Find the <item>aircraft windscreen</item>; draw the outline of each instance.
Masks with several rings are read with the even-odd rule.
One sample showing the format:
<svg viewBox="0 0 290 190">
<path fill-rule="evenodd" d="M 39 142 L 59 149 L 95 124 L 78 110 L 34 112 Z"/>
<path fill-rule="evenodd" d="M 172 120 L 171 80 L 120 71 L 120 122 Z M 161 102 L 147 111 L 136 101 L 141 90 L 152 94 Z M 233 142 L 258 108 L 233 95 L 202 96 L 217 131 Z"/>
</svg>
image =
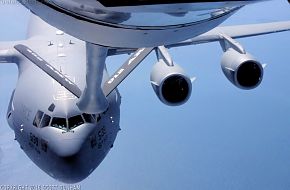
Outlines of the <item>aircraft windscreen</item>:
<svg viewBox="0 0 290 190">
<path fill-rule="evenodd" d="M 39 111 L 38 111 L 34 119 L 33 124 L 34 126 L 39 127 L 41 119 L 44 113 L 45 112 Z"/>
<path fill-rule="evenodd" d="M 41 128 L 44 127 L 49 126 L 49 125 L 51 118 L 49 115 L 45 114 L 44 115 L 41 122 L 40 126 Z"/>
<path fill-rule="evenodd" d="M 43 118 L 41 122 L 41 126 L 44 127 L 49 125 L 50 119 L 51 121 L 51 122 L 50 126 L 53 127 L 67 131 L 68 131 L 77 127 L 85 123 L 96 123 L 96 121 L 93 116 L 93 115 L 82 113 L 84 114 L 80 115 L 73 116 L 67 119 L 67 118 L 54 117 L 51 119 L 52 118 L 48 115 L 44 114 Z"/>
<path fill-rule="evenodd" d="M 85 114 L 84 112 L 83 117 L 85 120 L 85 122 L 90 123 L 94 123 L 94 119 L 93 119 L 92 115 L 88 114 Z"/>
<path fill-rule="evenodd" d="M 70 117 L 68 120 L 69 128 L 70 129 L 76 128 L 78 126 L 84 123 L 83 118 L 82 119 L 81 115 L 77 115 L 77 116 Z"/>
<path fill-rule="evenodd" d="M 55 117 L 52 119 L 51 126 L 53 127 L 66 130 L 67 128 L 66 120 L 65 118 L 61 118 Z"/>
</svg>

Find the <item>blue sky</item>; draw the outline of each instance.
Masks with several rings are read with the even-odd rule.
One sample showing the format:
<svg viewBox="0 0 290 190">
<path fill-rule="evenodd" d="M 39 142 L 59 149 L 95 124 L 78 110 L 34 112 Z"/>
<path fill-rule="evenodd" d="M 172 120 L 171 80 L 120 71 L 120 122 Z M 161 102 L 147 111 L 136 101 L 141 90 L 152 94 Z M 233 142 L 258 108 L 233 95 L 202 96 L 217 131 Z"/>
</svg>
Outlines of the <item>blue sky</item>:
<svg viewBox="0 0 290 190">
<path fill-rule="evenodd" d="M 83 189 L 119 190 L 123 189 L 130 190 L 151 190 L 164 189 L 168 190 L 187 189 L 199 189 L 204 190 L 219 189 L 252 190 L 250 189 L 277 190 L 290 189 L 290 74 L 290 56 L 289 52 L 290 32 L 238 40 L 247 50 L 262 62 L 268 64 L 262 84 L 256 89 L 249 91 L 240 90 L 235 87 L 224 77 L 220 67 L 220 62 L 222 51 L 218 43 L 206 44 L 188 47 L 171 49 L 172 56 L 177 63 L 184 67 L 189 75 L 196 76 L 198 80 L 194 83 L 192 96 L 188 103 L 180 107 L 168 107 L 159 102 L 152 89 L 149 82 L 150 73 L 152 66 L 156 61 L 153 55 L 146 59 L 119 88 L 122 95 L 121 116 L 121 131 L 118 136 L 114 147 L 107 157 L 89 178 L 80 183 Z M 46 175 L 29 160 L 13 139 L 13 133 L 6 123 L 5 115 L 10 96 L 17 80 L 17 71 L 15 66 L 2 64 L 0 71 L 0 108 L 1 115 L 0 124 L 0 184 L 14 184 L 18 185 L 35 184 L 61 184 Z M 246 7 L 228 20 L 225 25 L 241 24 L 290 20 L 290 5 L 285 1 L 271 1 Z M 0 4 L 0 21 L 1 25 L 0 40 L 9 40 L 24 39 L 28 14 L 26 10 L 20 6 Z M 125 60 L 127 56 L 117 56 L 109 59 L 109 67 L 112 71 Z"/>
</svg>

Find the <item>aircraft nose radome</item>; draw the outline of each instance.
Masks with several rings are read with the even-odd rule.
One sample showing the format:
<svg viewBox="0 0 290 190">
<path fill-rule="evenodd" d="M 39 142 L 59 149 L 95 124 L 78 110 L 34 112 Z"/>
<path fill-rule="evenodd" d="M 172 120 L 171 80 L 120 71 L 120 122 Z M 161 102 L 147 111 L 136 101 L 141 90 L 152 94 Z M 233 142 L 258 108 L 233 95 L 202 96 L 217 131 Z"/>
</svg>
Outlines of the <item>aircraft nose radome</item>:
<svg viewBox="0 0 290 190">
<path fill-rule="evenodd" d="M 60 134 L 58 132 L 57 137 L 59 138 L 53 138 L 53 142 L 50 146 L 50 149 L 53 155 L 54 162 L 52 167 L 49 169 L 51 170 L 49 174 L 56 179 L 62 182 L 71 184 L 72 183 L 77 183 L 83 180 L 96 168 L 99 163 L 92 162 L 90 158 L 90 153 L 86 150 L 88 150 L 87 142 L 88 138 L 96 129 L 96 125 L 88 124 L 83 124 L 73 129 L 73 131 Z"/>
<path fill-rule="evenodd" d="M 57 156 L 62 157 L 69 157 L 74 155 L 78 153 L 82 147 L 83 143 L 84 143 L 84 139 L 66 139 L 56 143 L 59 144 L 53 147 L 53 151 Z"/>
<path fill-rule="evenodd" d="M 59 157 L 69 157 L 75 155 L 80 152 L 86 140 L 90 134 L 94 129 L 94 126 L 84 124 L 80 126 L 79 125 L 78 129 L 76 128 L 74 132 L 69 132 L 65 133 L 60 136 L 57 136 L 60 138 L 54 138 L 50 145 L 51 150 Z"/>
</svg>

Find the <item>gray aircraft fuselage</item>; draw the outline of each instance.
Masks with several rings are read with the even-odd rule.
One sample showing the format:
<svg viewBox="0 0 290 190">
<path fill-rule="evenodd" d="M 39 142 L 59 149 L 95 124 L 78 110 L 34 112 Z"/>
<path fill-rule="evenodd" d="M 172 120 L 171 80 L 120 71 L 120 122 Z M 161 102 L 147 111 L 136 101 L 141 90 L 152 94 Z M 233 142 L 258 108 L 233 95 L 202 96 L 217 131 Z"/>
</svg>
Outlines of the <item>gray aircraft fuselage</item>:
<svg viewBox="0 0 290 190">
<path fill-rule="evenodd" d="M 58 180 L 68 183 L 73 183 L 78 182 L 84 179 L 99 165 L 113 145 L 119 128 L 120 110 L 120 96 L 116 89 L 107 98 L 109 103 L 109 107 L 107 111 L 101 114 L 95 115 L 82 113 L 77 106 L 77 98 L 67 90 L 23 56 L 20 53 L 16 60 L 19 70 L 19 78 L 15 89 L 11 98 L 7 114 L 7 119 L 10 126 L 15 131 L 15 138 L 19 143 L 23 150 L 36 165 L 52 177 Z M 29 25 L 28 39 L 21 43 L 28 46 L 48 61 L 54 67 L 70 79 L 82 89 L 86 86 L 86 52 L 85 43 L 54 28 L 33 15 Z M 103 81 L 109 78 L 105 69 L 104 74 Z"/>
<path fill-rule="evenodd" d="M 173 105 L 165 101 L 164 94 L 170 94 L 170 89 L 161 93 L 162 88 L 169 77 L 178 82 L 182 80 L 186 86 L 186 95 L 190 95 L 192 80 L 182 70 L 177 68 L 167 53 L 165 46 L 181 44 L 198 36 L 197 43 L 204 43 L 214 41 L 220 41 L 224 51 L 231 48 L 242 50 L 241 46 L 230 37 L 217 30 L 204 36 L 200 35 L 213 29 L 224 21 L 245 5 L 261 1 L 259 0 L 198 2 L 189 0 L 190 4 L 173 2 L 168 5 L 156 5 L 161 1 L 154 2 L 150 0 L 137 1 L 144 5 L 118 6 L 119 2 L 107 0 L 102 1 L 82 0 L 61 0 L 43 1 L 19 1 L 36 16 L 32 15 L 29 26 L 28 39 L 14 46 L 17 55 L 11 61 L 17 63 L 19 71 L 19 77 L 17 85 L 12 95 L 7 114 L 8 123 L 15 133 L 15 137 L 23 150 L 36 165 L 52 177 L 65 183 L 75 183 L 83 180 L 92 173 L 105 157 L 112 147 L 119 130 L 121 97 L 116 87 L 154 48 L 157 52 L 158 61 L 165 59 L 173 65 L 160 64 L 159 68 L 155 67 L 151 83 L 156 94 L 164 104 Z M 117 73 L 110 80 L 105 66 L 105 62 L 109 49 L 117 51 L 138 49 Z M 234 85 L 241 87 L 236 80 L 236 73 L 241 65 L 254 59 L 245 52 L 233 54 L 230 51 L 229 56 L 239 59 L 230 67 L 224 67 L 230 71 L 226 75 Z M 36 65 L 48 62 L 54 69 L 53 75 L 59 77 L 64 80 L 58 81 Z M 82 92 L 80 96 L 67 88 L 60 85 L 61 81 L 75 83 L 70 87 L 78 87 L 76 92 Z M 259 83 L 262 79 L 262 65 L 255 60 L 254 68 L 260 71 L 256 78 Z M 107 79 L 113 92 L 105 96 Z M 243 31 L 244 36 L 263 33 L 255 30 L 253 34 Z M 185 96 L 185 101 L 173 98 L 172 102 L 186 102 L 189 96 Z M 277 31 L 272 29 L 268 31 L 264 25 L 263 30 L 267 33 Z M 279 31 L 283 31 L 283 27 L 278 24 Z M 9 58 L 9 50 L 3 54 Z M 184 85 L 176 85 L 184 91 Z M 226 58 L 225 63 L 230 62 Z M 46 69 L 51 66 L 45 65 Z M 136 1 L 126 1 L 128 3 Z"/>
</svg>

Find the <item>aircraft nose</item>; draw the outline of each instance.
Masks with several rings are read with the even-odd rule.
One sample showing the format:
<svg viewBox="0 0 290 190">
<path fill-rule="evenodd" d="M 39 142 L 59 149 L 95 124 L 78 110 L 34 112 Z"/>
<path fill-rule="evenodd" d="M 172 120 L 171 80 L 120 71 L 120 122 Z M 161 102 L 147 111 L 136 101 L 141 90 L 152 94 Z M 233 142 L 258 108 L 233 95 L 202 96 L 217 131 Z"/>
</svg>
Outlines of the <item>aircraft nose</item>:
<svg viewBox="0 0 290 190">
<path fill-rule="evenodd" d="M 53 146 L 51 147 L 53 151 L 57 156 L 62 157 L 67 157 L 72 156 L 78 153 L 80 150 L 85 140 L 86 139 L 78 138 L 73 138 L 71 139 L 65 139 L 61 141 L 55 142 L 55 146 Z"/>
<path fill-rule="evenodd" d="M 58 134 L 58 136 L 54 138 L 50 142 L 50 146 L 51 151 L 59 157 L 69 157 L 75 155 L 80 152 L 86 140 L 90 134 L 94 129 L 94 126 L 90 124 L 83 124 L 79 126 L 78 126 L 74 131 Z"/>
<path fill-rule="evenodd" d="M 81 181 L 87 177 L 97 166 L 100 162 L 93 162 L 94 159 L 91 157 L 92 155 L 88 153 L 87 148 L 91 146 L 89 146 L 88 139 L 94 132 L 98 127 L 94 124 L 85 123 L 73 129 L 73 131 L 65 132 L 55 131 L 50 131 L 50 140 L 48 145 L 51 155 L 53 161 L 48 169 L 48 174 L 62 182 L 69 183 L 76 183 Z"/>
</svg>

